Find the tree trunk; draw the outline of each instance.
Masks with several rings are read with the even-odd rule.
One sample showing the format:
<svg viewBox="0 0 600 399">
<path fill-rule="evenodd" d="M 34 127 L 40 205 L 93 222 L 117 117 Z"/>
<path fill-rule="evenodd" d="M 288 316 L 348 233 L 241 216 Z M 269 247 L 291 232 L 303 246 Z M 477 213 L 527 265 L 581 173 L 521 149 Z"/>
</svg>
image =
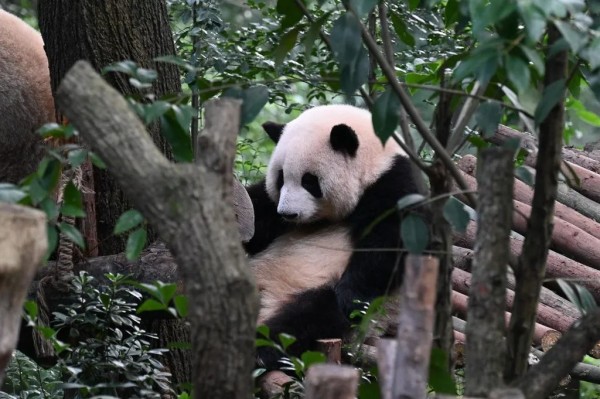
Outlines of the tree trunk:
<svg viewBox="0 0 600 399">
<path fill-rule="evenodd" d="M 160 97 L 166 94 L 177 93 L 181 90 L 178 69 L 173 65 L 153 62 L 154 57 L 174 54 L 175 50 L 164 0 L 105 0 L 101 1 L 79 0 L 74 2 L 70 0 L 40 0 L 39 5 L 39 24 L 44 40 L 49 62 L 52 89 L 54 93 L 65 74 L 77 60 L 87 59 L 96 70 L 100 70 L 110 64 L 125 60 L 133 60 L 141 66 L 157 70 L 158 75 L 151 92 Z M 115 180 L 106 170 L 95 169 L 93 178 L 95 195 L 97 236 L 100 255 L 120 253 L 125 247 L 126 236 L 116 236 L 112 234 L 116 221 L 120 215 L 131 207 Z M 143 93 L 131 86 L 125 74 L 108 73 L 105 79 L 122 94 L 139 96 Z M 158 124 L 154 124 L 149 131 L 155 143 L 163 154 L 168 154 L 166 142 L 160 135 Z M 152 241 L 157 237 L 155 233 L 149 232 L 148 240 Z"/>
<path fill-rule="evenodd" d="M 511 230 L 513 171 L 512 161 L 513 151 L 506 148 L 490 148 L 482 151 L 481 155 L 482 161 L 478 176 L 479 193 L 477 206 L 478 224 L 470 292 L 470 304 L 467 317 L 469 321 L 466 334 L 469 338 L 466 344 L 466 355 L 469 360 L 466 364 L 465 395 L 470 396 L 484 396 L 503 383 L 504 346 L 499 344 L 505 335 L 504 314 L 506 287 L 506 276 L 508 260 L 509 236 Z"/>
<path fill-rule="evenodd" d="M 86 62 L 78 62 L 68 74 L 57 93 L 57 102 L 79 130 L 81 135 L 105 161 L 135 205 L 155 228 L 160 226 L 160 234 L 177 260 L 190 303 L 189 319 L 191 323 L 193 383 L 196 398 L 246 398 L 252 387 L 251 371 L 254 360 L 254 338 L 258 308 L 258 296 L 240 243 L 233 210 L 232 170 L 237 132 L 239 128 L 239 100 L 221 100 L 206 106 L 206 127 L 202 147 L 206 149 L 200 155 L 198 164 L 171 164 L 149 140 L 146 130 L 122 97 L 102 81 Z"/>
</svg>

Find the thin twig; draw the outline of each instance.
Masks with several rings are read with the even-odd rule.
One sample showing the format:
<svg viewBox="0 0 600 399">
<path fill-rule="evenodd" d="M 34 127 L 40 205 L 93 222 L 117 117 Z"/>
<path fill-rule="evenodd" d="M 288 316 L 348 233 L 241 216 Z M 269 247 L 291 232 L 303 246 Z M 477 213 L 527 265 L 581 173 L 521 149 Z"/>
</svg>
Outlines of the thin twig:
<svg viewBox="0 0 600 399">
<path fill-rule="evenodd" d="M 295 3 L 306 17 L 311 24 L 315 22 L 308 10 L 305 6 L 302 0 L 295 0 Z M 368 108 L 372 109 L 373 105 L 373 101 L 369 94 L 362 88 L 359 89 L 360 94 Z M 319 35 L 322 40 L 326 45 L 331 53 L 334 54 L 333 47 L 329 38 L 320 28 L 319 31 Z"/>
<path fill-rule="evenodd" d="M 354 14 L 361 29 L 363 40 L 369 50 L 372 53 L 392 88 L 398 96 L 401 103 L 414 123 L 417 130 L 438 155 L 450 172 L 461 189 L 467 190 L 468 186 L 453 161 L 451 157 L 434 135 L 430 131 L 414 106 L 409 96 L 397 79 L 394 69 L 386 60 L 379 50 L 377 45 L 362 22 L 358 17 L 354 11 L 352 9 L 348 10 Z M 465 194 L 470 205 L 474 207 L 476 203 L 475 197 L 470 194 Z"/>
</svg>

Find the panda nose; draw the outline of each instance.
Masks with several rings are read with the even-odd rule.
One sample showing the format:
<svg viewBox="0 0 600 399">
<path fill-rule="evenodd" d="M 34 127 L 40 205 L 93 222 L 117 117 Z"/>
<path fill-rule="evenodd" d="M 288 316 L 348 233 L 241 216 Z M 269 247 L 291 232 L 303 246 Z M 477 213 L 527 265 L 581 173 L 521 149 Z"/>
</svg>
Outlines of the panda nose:
<svg viewBox="0 0 600 399">
<path fill-rule="evenodd" d="M 279 212 L 279 215 L 283 218 L 287 220 L 293 220 L 295 219 L 300 215 L 297 213 Z"/>
</svg>

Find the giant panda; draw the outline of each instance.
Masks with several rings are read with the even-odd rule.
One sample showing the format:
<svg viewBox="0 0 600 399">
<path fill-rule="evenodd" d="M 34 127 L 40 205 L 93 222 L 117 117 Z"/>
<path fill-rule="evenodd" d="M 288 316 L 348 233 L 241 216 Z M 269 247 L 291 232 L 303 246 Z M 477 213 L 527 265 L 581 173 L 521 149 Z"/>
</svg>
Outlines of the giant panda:
<svg viewBox="0 0 600 399">
<path fill-rule="evenodd" d="M 276 145 L 268 165 L 265 180 L 247 188 L 255 210 L 255 235 L 245 245 L 261 296 L 258 323 L 267 325 L 273 339 L 283 332 L 295 336 L 297 341 L 289 347 L 289 353 L 296 355 L 315 348 L 316 340 L 326 338 L 348 338 L 351 330 L 350 313 L 359 306 L 356 301 L 369 302 L 379 296 L 391 293 L 400 285 L 403 274 L 400 229 L 400 215 L 394 210 L 398 200 L 404 196 L 418 191 L 411 169 L 412 165 L 396 142 L 391 139 L 383 145 L 373 130 L 371 112 L 349 105 L 325 105 L 308 109 L 286 125 L 269 122 L 262 125 Z M 272 348 L 258 348 L 257 365 L 275 370 L 282 354 Z"/>
<path fill-rule="evenodd" d="M 0 9 L 0 182 L 16 183 L 35 169 L 43 154 L 42 139 L 34 132 L 45 123 L 55 121 L 54 103 L 51 90 L 48 63 L 41 35 L 19 18 Z"/>
</svg>

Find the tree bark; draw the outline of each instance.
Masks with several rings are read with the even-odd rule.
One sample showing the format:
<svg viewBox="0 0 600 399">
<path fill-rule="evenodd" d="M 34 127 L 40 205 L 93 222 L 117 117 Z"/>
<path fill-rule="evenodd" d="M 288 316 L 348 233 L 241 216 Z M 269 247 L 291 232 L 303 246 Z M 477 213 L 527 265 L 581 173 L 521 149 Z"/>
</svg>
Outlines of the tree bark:
<svg viewBox="0 0 600 399">
<path fill-rule="evenodd" d="M 349 366 L 342 366 L 330 364 L 318 364 L 309 368 L 305 381 L 305 399 L 353 399 L 356 397 L 359 378 L 358 370 Z"/>
<path fill-rule="evenodd" d="M 600 308 L 597 308 L 587 314 L 562 337 L 541 359 L 539 363 L 531 368 L 518 382 L 518 387 L 522 389 L 528 399 L 542 399 L 548 397 L 558 384 L 575 366 L 583 357 L 600 339 Z"/>
<path fill-rule="evenodd" d="M 438 277 L 439 260 L 430 256 L 422 256 L 408 255 L 405 260 L 405 277 L 400 291 L 401 305 L 398 327 L 394 374 L 387 378 L 393 378 L 392 391 L 392 398 L 409 398 L 418 399 L 426 397 L 426 391 L 435 314 L 436 296 L 435 282 Z"/>
<path fill-rule="evenodd" d="M 189 314 L 192 330 L 193 383 L 196 398 L 246 398 L 251 389 L 251 370 L 254 363 L 254 336 L 258 305 L 258 296 L 240 244 L 232 204 L 232 168 L 237 132 L 239 128 L 239 102 L 234 100 L 220 100 L 207 104 L 206 129 L 202 145 L 205 149 L 196 165 L 170 163 L 151 142 L 144 127 L 123 98 L 103 81 L 86 62 L 78 62 L 66 76 L 57 93 L 57 101 L 83 137 L 105 161 L 127 195 L 153 226 L 160 227 L 160 234 L 177 260 L 191 306 Z"/>
<path fill-rule="evenodd" d="M 528 366 L 528 357 L 533 335 L 537 303 L 543 280 L 545 276 L 546 262 L 552 231 L 552 220 L 558 185 L 558 175 L 561 160 L 562 136 L 564 125 L 564 87 L 560 94 L 560 99 L 552 109 L 540 126 L 539 150 L 537 159 L 535 189 L 532 205 L 532 211 L 528 226 L 528 230 L 515 274 L 516 278 L 515 303 L 507 338 L 507 357 L 505 367 L 505 380 L 511 381 L 524 374 Z M 568 51 L 562 50 L 547 56 L 544 83 L 546 88 L 552 84 L 567 78 Z M 548 31 L 548 44 L 549 48 L 561 38 L 559 31 L 551 24 Z"/>
<path fill-rule="evenodd" d="M 83 59 L 89 61 L 97 71 L 113 63 L 125 60 L 133 60 L 143 67 L 156 69 L 158 76 L 150 92 L 159 97 L 181 91 L 178 69 L 174 65 L 154 62 L 155 57 L 176 54 L 164 0 L 107 0 L 103 1 L 81 0 L 74 2 L 70 0 L 40 0 L 39 5 L 39 23 L 49 61 L 52 88 L 55 93 L 66 73 L 76 61 Z M 93 177 L 96 208 L 96 221 L 99 255 L 114 254 L 124 251 L 127 236 L 113 236 L 114 225 L 119 216 L 131 207 L 117 183 L 108 171 L 95 168 Z M 110 84 L 123 94 L 140 97 L 147 93 L 142 93 L 129 83 L 129 77 L 123 74 L 109 73 L 106 78 Z M 160 134 L 158 123 L 149 128 L 150 135 L 163 154 L 170 154 L 166 142 Z M 158 236 L 150 230 L 148 238 L 151 242 Z"/>
<path fill-rule="evenodd" d="M 468 317 L 469 322 L 466 334 L 469 338 L 466 347 L 466 355 L 469 360 L 466 364 L 465 394 L 469 396 L 483 396 L 502 384 L 504 346 L 499 344 L 504 336 L 504 316 L 509 240 L 512 219 L 513 151 L 502 147 L 492 147 L 481 152 L 481 166 L 478 172 L 478 201 L 477 206 L 478 226 L 471 283 Z"/>
<path fill-rule="evenodd" d="M 23 309 L 23 304 L 26 298 L 27 290 L 47 250 L 46 221 L 46 215 L 40 211 L 16 205 L 0 202 L 0 255 L 0 309 L 0 388 L 4 378 L 4 371 L 10 360 L 17 344 Z"/>
</svg>

